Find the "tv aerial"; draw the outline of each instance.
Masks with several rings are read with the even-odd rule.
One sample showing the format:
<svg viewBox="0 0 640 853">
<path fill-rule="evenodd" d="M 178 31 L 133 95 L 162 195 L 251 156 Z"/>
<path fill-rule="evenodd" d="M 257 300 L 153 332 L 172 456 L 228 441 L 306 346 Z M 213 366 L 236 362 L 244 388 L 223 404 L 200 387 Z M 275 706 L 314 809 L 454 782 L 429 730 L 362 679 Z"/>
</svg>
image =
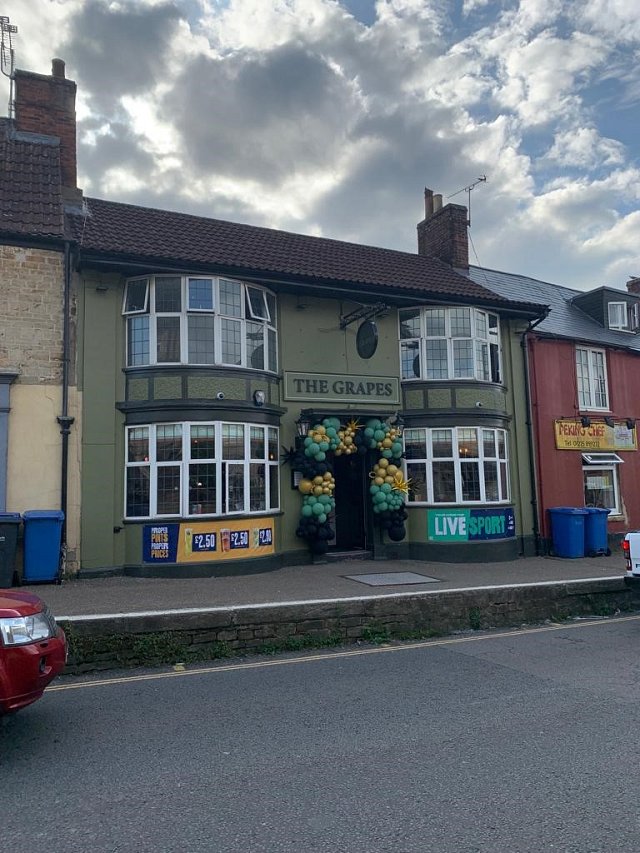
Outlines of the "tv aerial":
<svg viewBox="0 0 640 853">
<path fill-rule="evenodd" d="M 0 72 L 10 80 L 9 96 L 8 115 L 12 119 L 14 104 L 13 93 L 15 60 L 15 55 L 13 45 L 13 37 L 18 31 L 17 26 L 11 24 L 8 16 L 0 16 Z"/>
<path fill-rule="evenodd" d="M 470 227 L 471 223 L 471 191 L 479 184 L 487 181 L 486 175 L 480 175 L 475 181 L 450 195 L 446 198 L 452 198 L 463 192 L 467 192 L 468 197 L 467 212 L 468 210 L 467 226 Z"/>
</svg>

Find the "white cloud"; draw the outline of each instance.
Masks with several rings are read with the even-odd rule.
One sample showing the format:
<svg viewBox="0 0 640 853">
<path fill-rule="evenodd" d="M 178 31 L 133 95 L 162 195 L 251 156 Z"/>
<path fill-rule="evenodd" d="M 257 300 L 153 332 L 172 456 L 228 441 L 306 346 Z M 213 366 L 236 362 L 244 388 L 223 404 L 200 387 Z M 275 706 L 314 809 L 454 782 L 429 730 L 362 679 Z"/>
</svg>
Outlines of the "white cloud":
<svg viewBox="0 0 640 853">
<path fill-rule="evenodd" d="M 553 144 L 547 153 L 546 159 L 551 160 L 559 165 L 579 168 L 587 170 L 602 166 L 616 166 L 622 164 L 625 159 L 625 146 L 616 140 L 601 137 L 595 128 L 585 127 L 580 127 L 560 132 L 555 135 Z"/>
</svg>

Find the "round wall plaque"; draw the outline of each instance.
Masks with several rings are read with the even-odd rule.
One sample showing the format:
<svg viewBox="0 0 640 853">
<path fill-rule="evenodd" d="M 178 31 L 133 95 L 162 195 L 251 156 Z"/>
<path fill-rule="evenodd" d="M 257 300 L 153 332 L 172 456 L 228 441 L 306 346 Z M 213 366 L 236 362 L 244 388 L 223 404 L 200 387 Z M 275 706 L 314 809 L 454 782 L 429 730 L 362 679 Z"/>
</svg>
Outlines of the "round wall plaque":
<svg viewBox="0 0 640 853">
<path fill-rule="evenodd" d="M 356 337 L 356 344 L 358 355 L 364 359 L 368 359 L 372 357 L 377 350 L 378 336 L 377 327 L 374 321 L 368 319 L 359 326 Z"/>
</svg>

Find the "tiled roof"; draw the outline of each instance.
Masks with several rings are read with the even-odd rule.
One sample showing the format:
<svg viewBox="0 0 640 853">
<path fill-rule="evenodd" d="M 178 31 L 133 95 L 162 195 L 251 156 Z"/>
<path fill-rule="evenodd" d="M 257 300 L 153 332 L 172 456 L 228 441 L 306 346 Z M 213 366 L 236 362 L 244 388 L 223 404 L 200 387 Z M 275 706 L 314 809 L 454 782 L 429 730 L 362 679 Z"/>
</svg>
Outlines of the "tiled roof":
<svg viewBox="0 0 640 853">
<path fill-rule="evenodd" d="M 516 274 L 507 273 L 480 267 L 470 266 L 470 275 L 473 280 L 500 295 L 508 295 L 516 300 L 529 299 L 548 304 L 551 309 L 549 315 L 535 327 L 535 333 L 602 345 L 609 345 L 627 349 L 640 350 L 640 336 L 621 331 L 611 330 L 603 326 L 572 303 L 573 298 L 580 294 L 585 295 L 582 291 Z"/>
<path fill-rule="evenodd" d="M 542 307 L 525 300 L 518 302 L 497 294 L 456 272 L 440 261 L 415 254 L 321 238 L 150 208 L 135 206 L 90 198 L 86 200 L 87 216 L 71 215 L 68 220 L 71 236 L 78 242 L 85 257 L 153 261 L 223 270 L 230 274 L 256 275 L 351 285 L 427 293 L 451 300 L 472 301 L 536 313 Z"/>
<path fill-rule="evenodd" d="M 0 233 L 24 236 L 60 238 L 64 236 L 64 221 L 61 194 L 59 144 L 51 137 L 38 137 L 34 135 L 13 133 L 9 123 L 4 121 L 0 127 Z"/>
</svg>

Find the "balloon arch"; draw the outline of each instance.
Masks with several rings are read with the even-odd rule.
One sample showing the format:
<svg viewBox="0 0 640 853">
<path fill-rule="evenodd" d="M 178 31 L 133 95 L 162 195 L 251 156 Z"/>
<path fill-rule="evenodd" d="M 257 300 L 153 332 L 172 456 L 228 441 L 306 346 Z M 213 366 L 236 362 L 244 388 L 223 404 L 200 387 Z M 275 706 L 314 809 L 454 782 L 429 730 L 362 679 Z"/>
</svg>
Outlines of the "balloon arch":
<svg viewBox="0 0 640 853">
<path fill-rule="evenodd" d="M 334 490 L 336 486 L 332 468 L 330 455 L 366 454 L 370 450 L 379 450 L 379 457 L 369 474 L 371 483 L 369 488 L 375 523 L 384 530 L 392 541 L 401 541 L 406 535 L 405 522 L 408 516 L 404 505 L 409 487 L 399 463 L 403 453 L 400 428 L 372 417 L 363 425 L 353 419 L 343 426 L 337 417 L 327 417 L 310 428 L 301 448 L 288 454 L 288 460 L 294 469 L 303 475 L 297 487 L 303 497 L 300 520 L 296 532 L 297 536 L 306 540 L 314 554 L 326 554 L 329 542 L 336 535 L 328 519 L 335 506 Z"/>
</svg>

